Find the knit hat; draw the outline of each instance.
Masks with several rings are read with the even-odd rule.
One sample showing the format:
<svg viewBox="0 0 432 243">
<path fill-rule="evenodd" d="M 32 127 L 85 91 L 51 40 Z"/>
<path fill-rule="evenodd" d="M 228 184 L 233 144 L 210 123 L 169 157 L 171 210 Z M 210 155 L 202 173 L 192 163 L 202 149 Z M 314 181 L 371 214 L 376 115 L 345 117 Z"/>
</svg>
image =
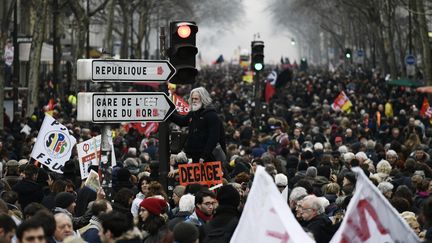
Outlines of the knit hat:
<svg viewBox="0 0 432 243">
<path fill-rule="evenodd" d="M 287 176 L 281 173 L 277 174 L 276 174 L 275 178 L 275 182 L 277 186 L 279 186 L 283 187 L 287 186 L 288 182 L 288 180 Z"/>
<path fill-rule="evenodd" d="M 66 208 L 72 204 L 74 201 L 75 203 L 75 197 L 72 193 L 66 192 L 61 192 L 57 194 L 55 198 L 55 203 L 56 207 L 65 208 Z"/>
<path fill-rule="evenodd" d="M 226 205 L 236 207 L 240 204 L 240 195 L 238 191 L 231 185 L 225 185 L 220 188 L 217 194 L 217 198 L 219 205 Z"/>
<path fill-rule="evenodd" d="M 18 167 L 19 165 L 18 161 L 14 160 L 9 160 L 6 164 L 7 167 Z"/>
<path fill-rule="evenodd" d="M 140 203 L 140 207 L 142 207 L 144 208 L 152 214 L 157 215 L 164 213 L 167 206 L 167 204 L 164 200 L 157 198 L 146 198 Z"/>
<path fill-rule="evenodd" d="M 199 232 L 197 228 L 194 224 L 185 222 L 182 222 L 177 224 L 174 228 L 173 233 L 174 237 L 174 241 L 180 243 L 193 243 L 197 240 L 199 236 Z"/>
</svg>

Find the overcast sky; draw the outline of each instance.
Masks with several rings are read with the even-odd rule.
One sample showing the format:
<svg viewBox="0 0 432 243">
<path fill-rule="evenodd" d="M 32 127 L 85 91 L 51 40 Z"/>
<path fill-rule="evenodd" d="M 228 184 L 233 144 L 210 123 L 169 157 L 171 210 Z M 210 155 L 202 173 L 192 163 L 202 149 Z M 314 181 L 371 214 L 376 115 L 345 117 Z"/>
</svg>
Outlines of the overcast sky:
<svg viewBox="0 0 432 243">
<path fill-rule="evenodd" d="M 291 45 L 291 37 L 294 37 L 286 30 L 280 31 L 272 24 L 269 12 L 265 10 L 266 6 L 265 0 L 244 0 L 243 3 L 245 10 L 245 17 L 240 24 L 235 25 L 232 31 L 226 31 L 222 33 L 199 25 L 199 31 L 197 35 L 197 45 L 204 62 L 209 64 L 217 58 L 222 53 L 226 61 L 233 59 L 240 49 L 250 52 L 250 46 L 255 33 L 259 33 L 261 38 L 265 45 L 265 63 L 279 63 L 281 56 L 288 57 L 292 60 L 294 59 L 298 60 L 298 54 L 297 45 Z"/>
</svg>

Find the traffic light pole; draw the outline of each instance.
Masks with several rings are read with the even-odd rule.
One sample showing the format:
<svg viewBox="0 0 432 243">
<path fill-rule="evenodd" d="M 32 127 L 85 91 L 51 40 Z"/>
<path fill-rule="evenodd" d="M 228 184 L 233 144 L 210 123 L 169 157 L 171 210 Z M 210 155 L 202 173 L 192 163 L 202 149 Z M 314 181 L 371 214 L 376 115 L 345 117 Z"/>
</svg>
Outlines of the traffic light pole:
<svg viewBox="0 0 432 243">
<path fill-rule="evenodd" d="M 159 125 L 159 150 L 158 148 L 159 156 L 159 181 L 167 193 L 170 195 L 168 186 L 168 182 L 167 178 L 169 166 L 169 156 L 170 152 L 169 145 L 169 127 L 168 122 L 161 122 Z M 165 28 L 161 26 L 160 31 L 160 60 L 167 60 L 166 49 L 166 41 Z M 162 91 L 168 95 L 168 87 L 167 83 L 163 83 L 161 86 Z"/>
<path fill-rule="evenodd" d="M 260 76 L 260 72 L 255 72 L 254 76 L 255 90 L 255 127 L 259 129 L 261 117 L 261 91 Z"/>
</svg>

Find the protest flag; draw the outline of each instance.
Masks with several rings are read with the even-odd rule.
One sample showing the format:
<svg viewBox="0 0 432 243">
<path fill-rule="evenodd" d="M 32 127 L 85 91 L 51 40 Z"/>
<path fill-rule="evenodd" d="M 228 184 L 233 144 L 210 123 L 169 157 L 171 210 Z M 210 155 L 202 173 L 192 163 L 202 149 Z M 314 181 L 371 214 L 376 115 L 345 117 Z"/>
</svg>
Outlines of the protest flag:
<svg viewBox="0 0 432 243">
<path fill-rule="evenodd" d="M 357 180 L 355 192 L 349 204 L 342 223 L 340 227 L 332 239 L 330 243 L 369 242 L 420 242 L 418 237 L 414 232 L 377 188 L 366 176 L 362 170 L 358 167 L 351 168 L 357 175 Z"/>
<path fill-rule="evenodd" d="M 68 129 L 63 125 L 58 122 L 52 117 L 46 114 L 44 120 L 38 134 L 36 142 L 34 145 L 31 155 L 32 158 L 46 166 L 51 170 L 58 173 L 63 174 L 62 169 L 64 165 L 70 158 L 72 151 L 73 146 L 76 144 L 76 139 L 70 134 Z"/>
<path fill-rule="evenodd" d="M 337 111 L 341 110 L 349 113 L 351 109 L 352 105 L 352 104 L 348 97 L 344 91 L 341 91 L 339 95 L 336 98 L 331 106 L 333 110 Z"/>
<path fill-rule="evenodd" d="M 426 115 L 426 113 L 430 107 L 430 105 L 428 101 L 427 97 L 424 97 L 422 105 L 420 110 L 419 113 L 420 116 L 425 117 Z"/>
<path fill-rule="evenodd" d="M 262 166 L 258 166 L 254 179 L 253 184 L 237 227 L 231 239 L 231 243 L 243 242 L 266 243 L 294 243 L 298 242 L 303 243 L 310 243 L 314 242 L 310 236 L 304 231 L 297 221 L 289 208 L 287 203 L 282 197 L 271 177 Z"/>
<path fill-rule="evenodd" d="M 185 115 L 189 113 L 190 109 L 190 107 L 188 103 L 178 95 L 174 93 L 172 93 L 172 100 L 173 102 L 176 107 L 177 112 L 181 115 Z"/>
</svg>

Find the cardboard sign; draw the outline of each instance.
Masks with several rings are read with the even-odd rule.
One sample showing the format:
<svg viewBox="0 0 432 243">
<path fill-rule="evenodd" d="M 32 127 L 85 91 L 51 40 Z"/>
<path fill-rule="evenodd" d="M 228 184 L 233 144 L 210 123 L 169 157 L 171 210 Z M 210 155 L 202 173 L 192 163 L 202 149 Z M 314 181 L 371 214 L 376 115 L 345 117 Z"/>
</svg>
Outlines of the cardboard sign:
<svg viewBox="0 0 432 243">
<path fill-rule="evenodd" d="M 220 184 L 223 182 L 223 174 L 220 160 L 216 162 L 195 163 L 191 164 L 183 164 L 179 165 L 180 184 L 185 186 L 189 184 L 196 183 L 209 186 Z"/>
</svg>

